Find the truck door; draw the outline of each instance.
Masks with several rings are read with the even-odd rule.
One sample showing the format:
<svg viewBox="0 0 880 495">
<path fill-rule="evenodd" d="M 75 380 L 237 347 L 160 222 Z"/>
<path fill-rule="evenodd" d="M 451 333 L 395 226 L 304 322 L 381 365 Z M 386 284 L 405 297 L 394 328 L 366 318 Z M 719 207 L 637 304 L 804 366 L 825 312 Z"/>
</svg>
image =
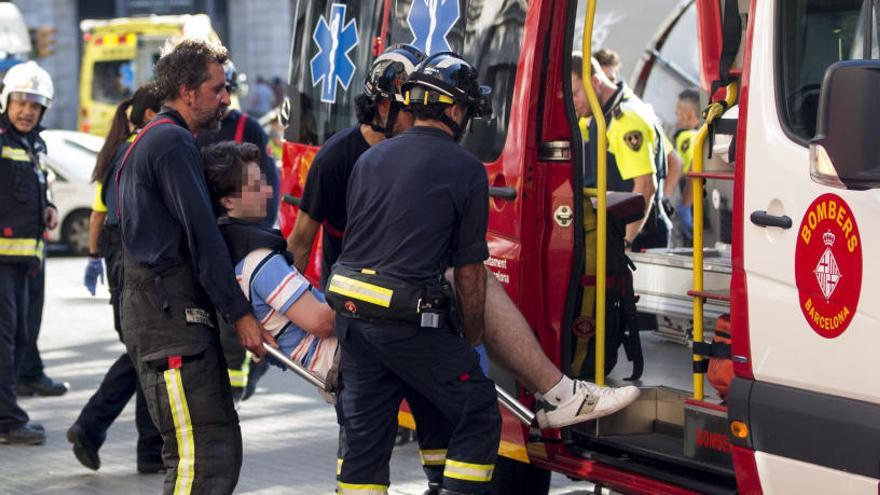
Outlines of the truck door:
<svg viewBox="0 0 880 495">
<path fill-rule="evenodd" d="M 875 355 L 880 344 L 878 295 L 880 291 L 880 258 L 876 257 L 879 235 L 880 194 L 873 190 L 855 191 L 823 185 L 811 180 L 809 140 L 814 137 L 820 92 L 827 67 L 840 60 L 877 58 L 877 2 L 857 0 L 764 0 L 752 2 L 754 20 L 750 67 L 743 99 L 748 107 L 739 125 L 740 181 L 743 250 L 747 300 L 735 298 L 734 327 L 748 324 L 748 355 L 734 355 L 734 361 L 749 364 L 755 381 L 749 384 L 750 441 L 757 452 L 756 460 L 764 493 L 876 493 L 878 473 L 877 430 L 880 418 L 880 362 Z M 738 369 L 740 375 L 748 375 L 748 366 Z M 737 313 L 748 318 L 736 321 Z"/>
</svg>

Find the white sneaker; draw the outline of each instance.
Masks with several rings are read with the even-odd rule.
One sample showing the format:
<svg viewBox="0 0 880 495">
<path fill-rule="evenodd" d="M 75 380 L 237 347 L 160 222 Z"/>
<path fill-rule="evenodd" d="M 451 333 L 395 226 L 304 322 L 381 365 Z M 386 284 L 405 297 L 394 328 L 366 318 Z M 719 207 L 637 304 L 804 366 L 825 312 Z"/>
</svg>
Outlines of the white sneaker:
<svg viewBox="0 0 880 495">
<path fill-rule="evenodd" d="M 575 389 L 571 398 L 562 404 L 554 405 L 545 400 L 539 400 L 537 404 L 537 417 L 540 428 L 559 428 L 613 414 L 627 406 L 636 400 L 640 392 L 639 388 L 634 386 L 627 386 L 616 388 L 599 386 L 592 383 L 580 380 L 574 380 Z"/>
</svg>

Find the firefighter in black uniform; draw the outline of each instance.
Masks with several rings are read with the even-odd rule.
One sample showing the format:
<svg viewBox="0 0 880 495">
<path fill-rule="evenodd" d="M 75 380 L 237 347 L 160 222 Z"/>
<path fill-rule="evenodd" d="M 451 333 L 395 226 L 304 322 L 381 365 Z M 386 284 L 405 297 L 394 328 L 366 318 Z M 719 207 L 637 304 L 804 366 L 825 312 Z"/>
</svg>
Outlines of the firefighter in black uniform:
<svg viewBox="0 0 880 495">
<path fill-rule="evenodd" d="M 58 223 L 58 213 L 50 201 L 45 171 L 40 164 L 38 155 L 45 152 L 45 144 L 39 136 L 39 124 L 53 97 L 53 86 L 50 76 L 34 62 L 27 62 L 11 68 L 3 78 L 3 86 L 0 92 L 0 443 L 21 444 L 42 444 L 45 440 L 45 432 L 41 425 L 29 422 L 28 416 L 16 403 L 16 378 L 29 341 L 28 330 L 28 286 L 34 279 L 30 274 L 40 269 L 44 253 L 43 235 L 46 229 L 55 229 Z"/>
<path fill-rule="evenodd" d="M 202 159 L 192 131 L 217 127 L 229 102 L 222 65 L 229 58 L 224 47 L 195 39 L 184 39 L 158 61 L 155 68 L 157 90 L 165 105 L 159 115 L 145 127 L 129 147 L 117 173 L 120 223 L 123 241 L 124 270 L 122 298 L 122 328 L 125 345 L 136 366 L 152 418 L 164 440 L 163 456 L 168 470 L 165 481 L 165 493 L 229 494 L 236 486 L 241 464 L 241 436 L 214 317 L 215 307 L 226 320 L 235 323 L 242 345 L 259 356 L 265 355 L 262 342 L 275 342 L 253 317 L 250 306 L 235 281 L 232 263 L 215 221 L 204 177 Z"/>
<path fill-rule="evenodd" d="M 266 218 L 260 223 L 270 229 L 274 227 L 279 209 L 280 195 L 280 178 L 275 161 L 267 151 L 268 137 L 258 121 L 241 111 L 229 108 L 221 121 L 219 131 L 198 131 L 197 140 L 201 148 L 223 141 L 248 142 L 256 145 L 261 152 L 260 170 L 273 189 L 273 193 Z M 234 400 L 246 400 L 254 393 L 258 380 L 269 368 L 267 361 L 253 362 L 239 342 L 232 324 L 220 321 L 220 336 L 225 358 L 229 367 L 228 371 Z M 224 65 L 224 71 L 227 83 L 227 91 L 231 94 L 239 92 L 239 74 L 232 61 L 228 60 Z"/>
<path fill-rule="evenodd" d="M 489 88 L 478 86 L 476 69 L 452 53 L 437 53 L 420 64 L 404 86 L 416 121 L 414 126 L 396 138 L 377 143 L 362 155 L 353 170 L 348 189 L 348 221 L 341 254 L 328 281 L 326 295 L 338 313 L 336 332 L 342 349 L 342 390 L 339 398 L 347 443 L 339 478 L 339 494 L 384 494 L 389 484 L 388 464 L 395 435 L 397 410 L 403 397 L 417 395 L 438 412 L 432 425 L 420 420 L 419 428 L 447 438 L 441 494 L 487 493 L 491 479 L 500 435 L 500 418 L 493 384 L 482 372 L 474 346 L 482 340 L 486 273 L 482 262 L 487 258 L 488 180 L 482 163 L 457 143 L 471 117 L 483 111 Z M 466 340 L 455 332 L 449 313 L 455 299 Z M 449 265 L 455 267 L 455 294 L 442 277 Z"/>
</svg>

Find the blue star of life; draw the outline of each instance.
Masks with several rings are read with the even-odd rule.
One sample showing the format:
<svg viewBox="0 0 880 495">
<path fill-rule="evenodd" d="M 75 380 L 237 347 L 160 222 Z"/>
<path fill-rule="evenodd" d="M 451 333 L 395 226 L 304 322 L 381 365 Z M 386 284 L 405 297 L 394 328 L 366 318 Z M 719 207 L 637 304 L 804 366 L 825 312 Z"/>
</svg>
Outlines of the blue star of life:
<svg viewBox="0 0 880 495">
<path fill-rule="evenodd" d="M 459 0 L 414 0 L 407 18 L 408 24 L 414 38 L 412 45 L 429 55 L 440 52 L 453 51 L 447 39 L 449 33 L 453 28 L 460 17 L 460 9 Z"/>
<path fill-rule="evenodd" d="M 354 75 L 355 65 L 348 54 L 358 43 L 358 33 L 356 20 L 352 19 L 343 26 L 345 20 L 347 5 L 333 2 L 328 21 L 323 15 L 316 24 L 313 36 L 313 40 L 320 50 L 310 61 L 313 87 L 322 82 L 321 101 L 327 103 L 335 103 L 337 91 L 337 80 L 346 91 Z"/>
</svg>

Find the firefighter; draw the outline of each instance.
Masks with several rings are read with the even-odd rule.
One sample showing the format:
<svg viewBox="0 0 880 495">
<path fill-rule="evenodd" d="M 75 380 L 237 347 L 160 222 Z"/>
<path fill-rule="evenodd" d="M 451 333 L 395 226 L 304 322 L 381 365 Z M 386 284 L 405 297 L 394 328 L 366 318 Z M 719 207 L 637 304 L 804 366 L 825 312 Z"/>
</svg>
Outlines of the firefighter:
<svg viewBox="0 0 880 495">
<path fill-rule="evenodd" d="M 236 284 L 231 260 L 215 220 L 205 181 L 202 159 L 192 132 L 204 129 L 217 129 L 229 101 L 223 65 L 229 57 L 224 47 L 196 39 L 185 39 L 167 49 L 155 66 L 157 90 L 164 103 L 161 113 L 145 127 L 128 148 L 117 173 L 120 223 L 123 241 L 124 273 L 122 297 L 122 329 L 126 347 L 136 366 L 152 418 L 164 439 L 163 456 L 167 470 L 164 493 L 230 494 L 236 486 L 241 465 L 241 435 L 215 322 L 215 307 L 227 322 L 234 322 L 243 347 L 260 356 L 266 355 L 261 343 L 276 343 L 254 318 L 248 302 Z"/>
<path fill-rule="evenodd" d="M 338 313 L 336 329 L 342 351 L 340 401 L 347 443 L 340 472 L 339 493 L 386 493 L 389 482 L 388 463 L 394 438 L 397 410 L 405 394 L 419 396 L 437 412 L 435 424 L 422 424 L 418 427 L 447 436 L 442 493 L 487 493 L 500 437 L 500 419 L 493 385 L 480 368 L 477 354 L 471 346 L 482 342 L 486 273 L 482 263 L 488 256 L 486 233 L 488 214 L 488 180 L 482 163 L 457 143 L 471 117 L 482 112 L 488 88 L 477 85 L 477 70 L 452 53 L 438 53 L 420 63 L 405 85 L 416 121 L 414 126 L 395 139 L 376 144 L 363 154 L 352 172 L 348 189 L 348 220 L 342 252 L 327 283 L 327 299 Z M 454 334 L 448 316 L 456 296 L 466 339 Z M 455 268 L 456 294 L 444 282 L 443 274 L 450 263 Z"/>
<path fill-rule="evenodd" d="M 657 198 L 657 171 L 666 169 L 666 152 L 662 135 L 652 109 L 624 87 L 623 83 L 612 84 L 595 59 L 591 59 L 592 76 L 591 81 L 604 111 L 607 124 L 607 186 L 609 191 L 634 192 L 643 195 L 646 205 L 645 214 L 642 220 L 627 225 L 625 239 L 626 247 L 635 251 L 649 248 L 667 247 L 669 221 Z M 595 142 L 596 127 L 592 121 L 587 125 L 583 122 L 592 115 L 581 78 L 583 60 L 578 56 L 572 56 L 572 88 L 575 110 L 583 126 L 588 125 L 588 142 Z M 585 175 L 588 186 L 596 183 L 593 167 L 588 166 Z M 589 162 L 595 164 L 594 147 L 590 147 Z"/>
<path fill-rule="evenodd" d="M 268 136 L 257 121 L 242 111 L 228 108 L 221 122 L 219 132 L 201 131 L 196 135 L 200 148 L 223 141 L 246 142 L 254 144 L 261 151 L 260 169 L 273 191 L 272 198 L 265 218 L 260 222 L 266 227 L 271 229 L 275 225 L 280 202 L 278 169 L 273 158 L 267 153 L 268 143 Z M 254 362 L 238 341 L 236 333 L 232 325 L 219 318 L 221 343 L 227 363 L 234 401 L 246 400 L 253 394 L 260 377 L 269 369 L 266 361 Z M 239 74 L 233 62 L 229 59 L 224 65 L 224 72 L 227 84 L 227 90 L 231 95 L 239 92 Z"/>
<path fill-rule="evenodd" d="M 293 254 L 296 267 L 303 272 L 310 257 L 311 248 L 319 228 L 323 226 L 322 287 L 340 252 L 347 223 L 345 194 L 351 172 L 357 159 L 372 146 L 411 127 L 414 119 L 404 104 L 400 88 L 414 68 L 426 56 L 410 45 L 396 45 L 388 49 L 374 61 L 364 82 L 364 93 L 357 98 L 358 125 L 337 133 L 322 146 L 311 166 L 294 228 L 288 240 L 288 248 Z M 541 350 L 532 330 L 495 277 L 487 277 L 486 299 L 486 346 L 495 361 L 511 371 L 529 389 L 536 393 L 538 400 L 538 422 L 543 427 L 562 427 L 612 413 L 633 401 L 638 395 L 638 388 L 604 389 L 585 381 L 573 380 L 563 374 Z M 431 484 L 438 484 L 442 478 L 442 458 L 439 462 L 440 472 L 437 477 L 437 453 L 426 433 L 419 429 L 418 434 L 424 468 Z M 411 400 L 410 407 L 418 415 L 418 404 Z M 451 272 L 447 272 L 447 279 L 452 279 Z"/>
<path fill-rule="evenodd" d="M 49 74 L 33 61 L 13 66 L 3 78 L 0 94 L 0 299 L 0 399 L 0 443 L 36 445 L 45 442 L 45 432 L 41 425 L 30 422 L 27 413 L 18 406 L 16 398 L 16 378 L 29 342 L 28 327 L 28 299 L 29 285 L 35 279 L 30 275 L 41 269 L 44 253 L 43 235 L 46 229 L 55 229 L 58 223 L 58 213 L 49 196 L 46 171 L 41 166 L 38 155 L 45 152 L 45 144 L 39 136 L 41 121 L 53 98 L 53 84 Z"/>
</svg>

